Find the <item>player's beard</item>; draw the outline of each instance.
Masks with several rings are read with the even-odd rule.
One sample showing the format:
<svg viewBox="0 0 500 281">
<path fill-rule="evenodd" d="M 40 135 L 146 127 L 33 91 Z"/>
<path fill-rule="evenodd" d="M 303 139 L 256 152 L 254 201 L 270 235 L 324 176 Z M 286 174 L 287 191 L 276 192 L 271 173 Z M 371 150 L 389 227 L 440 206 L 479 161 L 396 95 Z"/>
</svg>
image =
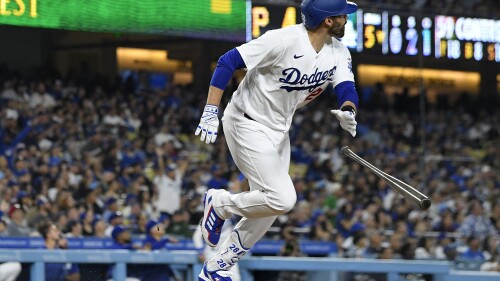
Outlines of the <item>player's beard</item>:
<svg viewBox="0 0 500 281">
<path fill-rule="evenodd" d="M 340 24 L 337 22 L 335 20 L 333 25 L 329 30 L 329 35 L 335 37 L 339 39 L 343 37 L 345 32 L 345 26 L 346 22 L 342 23 L 344 24 Z"/>
</svg>

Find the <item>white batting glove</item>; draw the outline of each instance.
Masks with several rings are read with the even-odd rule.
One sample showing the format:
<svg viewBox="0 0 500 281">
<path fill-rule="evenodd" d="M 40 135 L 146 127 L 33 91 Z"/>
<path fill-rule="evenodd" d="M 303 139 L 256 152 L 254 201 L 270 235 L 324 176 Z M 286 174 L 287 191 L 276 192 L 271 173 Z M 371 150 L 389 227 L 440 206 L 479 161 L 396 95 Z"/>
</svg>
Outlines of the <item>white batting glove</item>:
<svg viewBox="0 0 500 281">
<path fill-rule="evenodd" d="M 217 137 L 217 133 L 219 124 L 218 113 L 218 106 L 207 104 L 204 109 L 200 122 L 195 132 L 196 137 L 201 132 L 200 141 L 205 141 L 208 145 L 210 142 L 214 143 Z"/>
<path fill-rule="evenodd" d="M 329 111 L 336 116 L 339 121 L 342 128 L 347 131 L 354 137 L 355 137 L 356 133 L 356 127 L 357 123 L 355 120 L 355 113 L 352 111 L 333 110 Z"/>
</svg>

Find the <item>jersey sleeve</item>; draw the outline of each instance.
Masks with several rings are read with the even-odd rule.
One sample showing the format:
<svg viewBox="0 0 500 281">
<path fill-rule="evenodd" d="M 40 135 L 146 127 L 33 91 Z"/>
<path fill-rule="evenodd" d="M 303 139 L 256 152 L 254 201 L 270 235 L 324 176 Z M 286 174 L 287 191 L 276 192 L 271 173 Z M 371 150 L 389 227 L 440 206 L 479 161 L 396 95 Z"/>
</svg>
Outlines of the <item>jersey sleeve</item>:
<svg viewBox="0 0 500 281">
<path fill-rule="evenodd" d="M 333 78 L 333 81 L 331 83 L 334 89 L 338 84 L 339 84 L 343 82 L 348 81 L 354 82 L 354 75 L 352 69 L 352 60 L 351 55 L 347 47 L 343 46 L 342 51 L 339 58 L 337 68 Z"/>
<path fill-rule="evenodd" d="M 276 31 L 268 31 L 260 37 L 255 39 L 236 48 L 240 54 L 246 66 L 247 70 L 250 70 L 257 67 L 264 67 L 269 66 L 275 63 L 280 57 L 283 53 L 283 42 L 280 35 L 279 37 Z"/>
</svg>

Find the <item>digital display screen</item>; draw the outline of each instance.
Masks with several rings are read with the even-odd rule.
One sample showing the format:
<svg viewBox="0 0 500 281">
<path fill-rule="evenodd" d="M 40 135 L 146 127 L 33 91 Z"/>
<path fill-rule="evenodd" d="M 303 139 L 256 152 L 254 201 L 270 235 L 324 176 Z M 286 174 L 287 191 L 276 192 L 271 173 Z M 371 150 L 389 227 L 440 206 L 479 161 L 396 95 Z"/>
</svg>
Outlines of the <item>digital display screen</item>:
<svg viewBox="0 0 500 281">
<path fill-rule="evenodd" d="M 247 5 L 247 0 L 192 0 L 188 1 L 166 0 L 115 0 L 111 1 L 93 0 L 66 0 L 62 1 L 54 0 L 0 0 L 0 24 L 59 29 L 101 32 L 145 33 L 152 34 L 179 35 L 193 37 L 212 38 L 226 40 L 245 41 Z"/>
<path fill-rule="evenodd" d="M 484 60 L 500 62 L 500 20 L 448 16 L 438 15 L 434 19 L 435 58 L 446 57 L 450 59 L 461 59 L 459 58 L 472 59 L 479 61 Z"/>
<path fill-rule="evenodd" d="M 500 62 L 500 20 L 434 15 L 415 16 L 408 13 L 401 13 L 389 11 L 372 12 L 360 9 L 355 13 L 348 15 L 348 20 L 346 24 L 345 36 L 341 41 L 352 51 L 379 55 L 418 56 L 440 59 L 487 61 Z M 247 35 L 247 41 L 257 37 L 271 29 L 275 29 L 302 22 L 300 7 L 262 4 L 253 4 L 251 15 L 251 26 Z"/>
<path fill-rule="evenodd" d="M 444 58 L 456 60 L 458 59 L 500 62 L 500 20 L 481 19 L 445 16 L 440 15 L 416 17 L 411 15 L 404 15 L 384 11 L 378 13 L 364 12 L 362 18 L 363 45 L 358 44 L 357 50 L 387 55 L 397 55 L 433 57 L 439 59 Z"/>
</svg>

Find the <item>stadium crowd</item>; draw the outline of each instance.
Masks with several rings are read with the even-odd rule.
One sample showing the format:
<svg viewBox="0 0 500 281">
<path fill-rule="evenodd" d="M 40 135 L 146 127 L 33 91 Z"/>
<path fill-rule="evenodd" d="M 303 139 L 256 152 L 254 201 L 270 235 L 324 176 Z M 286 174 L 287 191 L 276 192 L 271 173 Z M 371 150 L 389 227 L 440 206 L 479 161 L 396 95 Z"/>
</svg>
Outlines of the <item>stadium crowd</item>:
<svg viewBox="0 0 500 281">
<path fill-rule="evenodd" d="M 40 69 L 38 78 L 29 81 L 6 67 L 0 67 L 0 236 L 40 236 L 40 223 L 51 222 L 68 237 L 109 237 L 116 240 L 121 233 L 129 232 L 133 235 L 144 235 L 161 225 L 170 237 L 191 239 L 193 226 L 198 224 L 203 212 L 201 201 L 206 188 L 227 188 L 233 192 L 245 190 L 245 180 L 232 161 L 222 133 L 215 144 L 205 145 L 193 135 L 207 95 L 195 92 L 188 86 L 170 85 L 165 89 L 151 89 L 147 73 L 141 72 L 136 76 L 109 81 L 83 68 L 65 77 L 50 68 Z M 354 140 L 344 132 L 328 112 L 335 104 L 335 97 L 323 96 L 297 112 L 291 133 L 292 161 L 290 173 L 295 183 L 298 201 L 293 211 L 278 218 L 274 226 L 282 232 L 269 232 L 268 239 L 283 238 L 287 241 L 307 239 L 337 243 L 339 256 L 350 257 L 457 260 L 464 259 L 480 261 L 483 269 L 500 271 L 499 235 L 500 225 L 500 126 L 500 114 L 493 103 L 484 104 L 467 94 L 454 100 L 443 97 L 433 104 L 428 104 L 423 125 L 420 116 L 418 100 L 404 92 L 387 95 L 382 85 L 360 90 L 361 106 L 358 117 L 358 135 Z M 380 168 L 429 194 L 433 203 L 429 211 L 419 211 L 392 190 L 387 183 L 356 163 L 339 156 L 339 148 L 345 145 Z M 287 254 L 301 255 L 299 248 Z M 223 99 L 231 98 L 228 92 Z"/>
</svg>

